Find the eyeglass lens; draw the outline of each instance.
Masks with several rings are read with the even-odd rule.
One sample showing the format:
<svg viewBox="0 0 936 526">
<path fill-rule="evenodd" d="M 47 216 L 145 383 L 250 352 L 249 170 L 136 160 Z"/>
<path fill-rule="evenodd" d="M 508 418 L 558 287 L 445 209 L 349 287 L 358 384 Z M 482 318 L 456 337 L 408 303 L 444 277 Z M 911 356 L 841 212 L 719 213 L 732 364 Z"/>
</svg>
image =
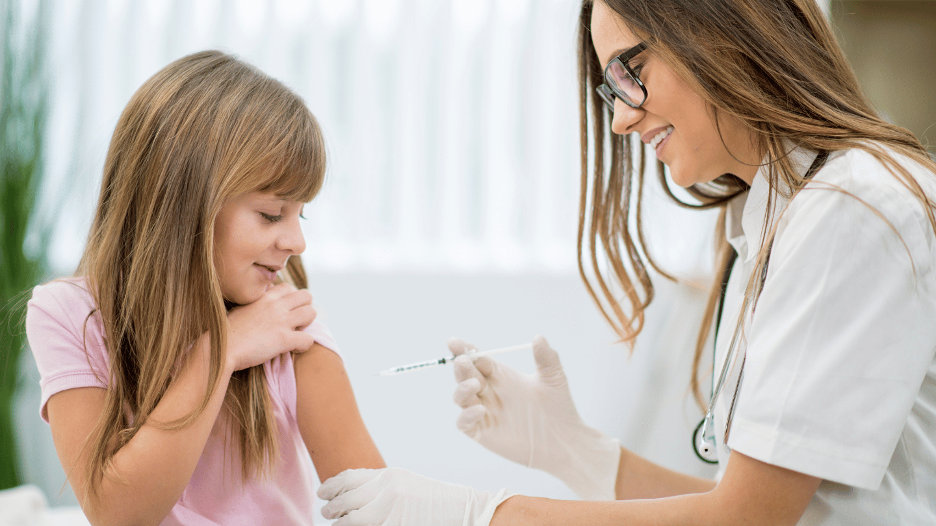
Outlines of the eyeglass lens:
<svg viewBox="0 0 936 526">
<path fill-rule="evenodd" d="M 615 96 L 620 97 L 628 104 L 632 106 L 638 106 L 643 102 L 644 94 L 641 86 L 619 59 L 613 59 L 605 71 L 605 80 L 608 86 Z M 611 105 L 613 108 L 613 99 Z"/>
</svg>

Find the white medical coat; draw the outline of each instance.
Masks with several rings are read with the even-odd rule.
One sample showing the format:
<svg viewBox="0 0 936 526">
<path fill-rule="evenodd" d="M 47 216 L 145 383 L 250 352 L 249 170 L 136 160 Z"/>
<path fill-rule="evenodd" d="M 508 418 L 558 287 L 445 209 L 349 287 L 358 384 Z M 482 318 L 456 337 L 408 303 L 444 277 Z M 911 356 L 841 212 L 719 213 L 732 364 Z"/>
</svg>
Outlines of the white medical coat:
<svg viewBox="0 0 936 526">
<path fill-rule="evenodd" d="M 724 442 L 727 418 L 744 358 L 745 362 L 728 440 L 730 449 L 768 463 L 824 479 L 799 524 L 806 525 L 907 524 L 936 524 L 936 239 L 921 203 L 871 155 L 858 149 L 833 153 L 807 186 L 790 201 L 777 197 L 770 224 L 778 225 L 766 280 L 753 317 L 748 318 L 725 389 L 716 404 L 716 440 L 722 474 L 729 454 Z M 720 373 L 762 238 L 769 188 L 763 167 L 748 192 L 729 204 L 727 238 L 739 253 L 729 281 L 716 349 L 715 374 Z M 936 195 L 934 175 L 901 158 L 932 198 Z M 793 160 L 803 175 L 817 154 L 796 149 Z"/>
</svg>

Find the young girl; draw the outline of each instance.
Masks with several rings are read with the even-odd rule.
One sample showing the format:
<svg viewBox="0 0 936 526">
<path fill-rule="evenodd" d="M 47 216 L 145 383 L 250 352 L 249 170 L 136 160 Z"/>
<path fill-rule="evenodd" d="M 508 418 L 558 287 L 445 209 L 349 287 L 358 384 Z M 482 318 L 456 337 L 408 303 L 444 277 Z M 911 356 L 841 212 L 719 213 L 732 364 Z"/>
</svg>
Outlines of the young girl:
<svg viewBox="0 0 936 526">
<path fill-rule="evenodd" d="M 560 477 L 583 499 L 618 502 L 571 502 L 484 493 L 423 478 L 399 469 L 348 471 L 321 486 L 325 517 L 343 517 L 334 525 L 629 525 L 936 524 L 936 163 L 909 132 L 880 119 L 864 96 L 815 0 L 583 0 L 580 16 L 579 64 L 583 189 L 579 244 L 583 270 L 597 275 L 588 289 L 625 342 L 638 335 L 652 292 L 639 224 L 631 224 L 630 197 L 640 192 L 644 149 L 668 167 L 668 177 L 697 196 L 704 206 L 722 207 L 720 272 L 714 284 L 699 351 L 716 319 L 715 362 L 707 414 L 692 442 L 702 456 L 719 462 L 717 480 L 703 480 L 655 465 L 583 423 L 576 412 L 558 357 L 542 337 L 534 340 L 537 375 L 522 375 L 490 359 L 456 360 L 458 427 L 493 452 Z M 455 341 L 452 352 L 464 353 L 465 343 Z M 609 399 L 610 404 L 641 402 Z"/>
<path fill-rule="evenodd" d="M 303 207 L 321 188 L 325 170 L 324 142 L 318 124 L 301 99 L 280 83 L 230 55 L 209 51 L 181 58 L 154 75 L 136 92 L 119 119 L 106 160 L 101 193 L 88 243 L 76 276 L 36 287 L 27 310 L 27 335 L 41 375 L 41 415 L 49 422 L 59 458 L 91 524 L 312 524 L 313 506 L 311 460 L 321 481 L 349 468 L 385 466 L 362 421 L 334 341 L 315 315 L 299 255 L 306 248 L 299 222 Z"/>
</svg>

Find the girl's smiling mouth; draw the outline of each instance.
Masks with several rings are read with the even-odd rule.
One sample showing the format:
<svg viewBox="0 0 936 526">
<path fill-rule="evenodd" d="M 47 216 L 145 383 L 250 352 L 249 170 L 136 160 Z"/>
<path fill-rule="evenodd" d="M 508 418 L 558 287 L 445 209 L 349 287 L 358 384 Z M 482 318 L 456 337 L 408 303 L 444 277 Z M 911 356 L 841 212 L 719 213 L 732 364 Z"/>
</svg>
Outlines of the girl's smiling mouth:
<svg viewBox="0 0 936 526">
<path fill-rule="evenodd" d="M 278 269 L 257 263 L 253 264 L 262 273 L 263 277 L 270 281 L 274 281 L 277 275 Z"/>
</svg>

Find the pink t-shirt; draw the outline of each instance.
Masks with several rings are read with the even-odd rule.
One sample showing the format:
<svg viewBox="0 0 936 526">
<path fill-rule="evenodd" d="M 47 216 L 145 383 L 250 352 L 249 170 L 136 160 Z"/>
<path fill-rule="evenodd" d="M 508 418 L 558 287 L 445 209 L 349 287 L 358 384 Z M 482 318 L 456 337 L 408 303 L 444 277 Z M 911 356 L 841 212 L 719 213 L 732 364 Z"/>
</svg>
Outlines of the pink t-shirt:
<svg viewBox="0 0 936 526">
<path fill-rule="evenodd" d="M 242 483 L 240 457 L 224 450 L 224 438 L 228 412 L 223 410 L 211 433 L 192 477 L 179 500 L 162 525 L 254 525 L 258 524 L 311 525 L 313 521 L 313 466 L 299 431 L 296 418 L 296 385 L 292 354 L 286 353 L 263 364 L 269 388 L 279 440 L 279 457 L 270 478 Z M 92 296 L 84 289 L 84 279 L 66 279 L 35 287 L 27 308 L 26 327 L 28 340 L 41 376 L 41 417 L 48 421 L 46 403 L 53 394 L 69 389 L 83 387 L 106 387 L 108 379 L 107 352 L 100 318 L 97 313 L 87 316 L 96 309 Z M 333 337 L 323 324 L 315 321 L 307 330 L 320 344 L 338 353 Z"/>
</svg>

